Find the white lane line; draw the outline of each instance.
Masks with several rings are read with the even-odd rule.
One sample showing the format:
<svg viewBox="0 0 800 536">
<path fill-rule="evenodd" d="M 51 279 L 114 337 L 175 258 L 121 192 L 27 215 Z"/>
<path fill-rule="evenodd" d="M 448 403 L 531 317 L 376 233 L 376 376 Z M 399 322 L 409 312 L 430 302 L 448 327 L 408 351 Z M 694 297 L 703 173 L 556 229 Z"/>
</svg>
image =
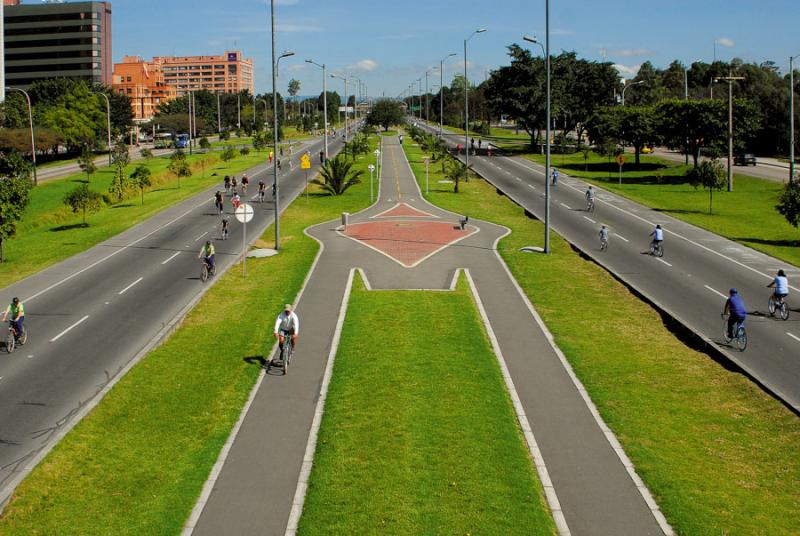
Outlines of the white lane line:
<svg viewBox="0 0 800 536">
<path fill-rule="evenodd" d="M 656 257 L 656 261 L 657 260 L 661 262 L 670 267 L 672 267 L 672 264 L 669 263 L 658 257 Z"/>
<path fill-rule="evenodd" d="M 566 204 L 562 202 L 561 201 L 560 205 L 570 210 L 571 210 L 571 207 Z"/>
<path fill-rule="evenodd" d="M 516 180 L 521 182 L 523 180 L 519 177 L 515 177 Z"/>
<path fill-rule="evenodd" d="M 625 238 L 621 235 L 617 234 L 613 235 L 627 243 L 629 240 Z"/>
<path fill-rule="evenodd" d="M 120 291 L 119 290 L 118 295 L 121 295 L 138 283 L 143 280 L 143 277 L 141 277 L 136 280 Z"/>
<path fill-rule="evenodd" d="M 583 217 L 587 220 L 593 223 L 598 223 L 595 220 L 589 217 L 584 215 Z"/>
<path fill-rule="evenodd" d="M 88 316 L 90 315 L 85 315 L 85 316 L 75 323 L 50 340 L 51 343 L 56 341 L 64 335 L 83 322 L 90 317 Z"/>
<path fill-rule="evenodd" d="M 793 335 L 792 333 L 786 332 L 787 335 L 792 338 L 799 342 L 800 342 L 800 337 Z"/>
<path fill-rule="evenodd" d="M 164 265 L 167 264 L 169 261 L 173 259 L 181 253 L 182 252 L 177 252 L 165 260 L 160 264 Z"/>
<path fill-rule="evenodd" d="M 536 188 L 531 184 L 527 185 L 532 189 L 535 190 Z"/>
<path fill-rule="evenodd" d="M 716 294 L 724 299 L 728 299 L 726 295 L 707 285 L 704 285 L 705 288 Z"/>
<path fill-rule="evenodd" d="M 200 240 L 210 232 L 206 231 L 194 240 L 195 242 Z"/>
</svg>

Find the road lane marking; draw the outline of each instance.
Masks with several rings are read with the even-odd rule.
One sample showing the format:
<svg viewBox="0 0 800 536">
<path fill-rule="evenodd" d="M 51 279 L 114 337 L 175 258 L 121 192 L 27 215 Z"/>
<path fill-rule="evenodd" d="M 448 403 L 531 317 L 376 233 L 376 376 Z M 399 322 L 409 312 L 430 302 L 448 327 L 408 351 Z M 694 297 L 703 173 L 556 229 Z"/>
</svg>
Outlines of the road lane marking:
<svg viewBox="0 0 800 536">
<path fill-rule="evenodd" d="M 727 299 L 727 296 L 724 294 L 707 285 L 704 285 L 705 288 L 718 295 L 724 299 Z"/>
<path fill-rule="evenodd" d="M 142 276 L 135 281 L 130 284 L 119 292 L 118 291 L 118 295 L 121 295 L 138 283 L 143 280 Z"/>
<path fill-rule="evenodd" d="M 657 260 L 661 262 L 670 267 L 672 267 L 672 265 L 666 261 L 658 257 L 656 257 L 656 261 Z"/>
<path fill-rule="evenodd" d="M 800 342 L 800 337 L 793 335 L 792 333 L 786 332 L 787 335 L 799 342 Z"/>
<path fill-rule="evenodd" d="M 169 261 L 173 259 L 181 253 L 182 252 L 177 252 L 165 260 L 160 264 L 164 265 L 167 264 Z"/>
<path fill-rule="evenodd" d="M 621 235 L 617 234 L 613 235 L 627 243 L 629 240 L 625 238 Z"/>
<path fill-rule="evenodd" d="M 562 202 L 561 201 L 560 205 L 568 209 L 568 210 L 572 210 L 571 207 L 566 204 Z"/>
<path fill-rule="evenodd" d="M 535 190 L 535 187 L 531 184 L 528 185 L 531 189 Z"/>
<path fill-rule="evenodd" d="M 51 343 L 56 341 L 64 335 L 83 322 L 90 317 L 88 316 L 90 315 L 85 315 L 85 316 L 75 323 L 50 340 Z"/>
<path fill-rule="evenodd" d="M 584 215 L 583 217 L 587 220 L 591 222 L 596 224 L 597 222 L 591 218 L 589 217 Z"/>
<path fill-rule="evenodd" d="M 208 231 L 206 231 L 194 240 L 195 242 L 200 240 L 201 239 L 205 236 L 208 235 Z"/>
</svg>

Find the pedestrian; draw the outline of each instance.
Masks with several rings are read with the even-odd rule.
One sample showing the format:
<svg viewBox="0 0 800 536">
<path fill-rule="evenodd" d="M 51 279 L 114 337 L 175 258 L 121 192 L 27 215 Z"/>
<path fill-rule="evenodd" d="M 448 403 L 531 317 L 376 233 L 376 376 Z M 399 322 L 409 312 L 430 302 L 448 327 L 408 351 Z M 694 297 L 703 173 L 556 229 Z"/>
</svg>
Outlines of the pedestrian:
<svg viewBox="0 0 800 536">
<path fill-rule="evenodd" d="M 284 149 L 282 145 L 281 144 L 279 152 L 281 158 L 282 157 L 284 156 Z"/>
<path fill-rule="evenodd" d="M 324 151 L 320 151 L 319 154 L 319 159 L 320 163 L 324 164 L 325 160 L 324 159 Z"/>
<path fill-rule="evenodd" d="M 559 175 L 559 173 L 557 169 L 555 167 L 552 172 L 552 184 L 555 186 L 557 186 Z"/>
</svg>

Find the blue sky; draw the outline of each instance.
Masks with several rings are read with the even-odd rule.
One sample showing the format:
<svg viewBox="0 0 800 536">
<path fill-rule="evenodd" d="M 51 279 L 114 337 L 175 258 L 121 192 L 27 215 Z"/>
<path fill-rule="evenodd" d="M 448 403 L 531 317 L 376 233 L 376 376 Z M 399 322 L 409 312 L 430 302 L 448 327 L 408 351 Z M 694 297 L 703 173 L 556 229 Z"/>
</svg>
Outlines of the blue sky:
<svg viewBox="0 0 800 536">
<path fill-rule="evenodd" d="M 528 33 L 544 38 L 544 0 L 404 0 L 396 2 L 385 0 L 276 0 L 277 48 L 296 51 L 296 56 L 282 60 L 278 89 L 284 91 L 291 77 L 300 80 L 302 95 L 318 94 L 322 89 L 321 70 L 302 61 L 308 57 L 327 65 L 329 69 L 361 78 L 372 95 L 396 96 L 449 53 L 458 53 L 445 68 L 445 85 L 456 72 L 463 72 L 463 40 L 476 28 L 485 27 L 487 32 L 473 37 L 468 44 L 469 79 L 482 80 L 487 71 L 507 63 L 506 46 Z M 685 0 L 651 1 L 551 0 L 551 50 L 575 50 L 581 58 L 613 61 L 625 76 L 631 76 L 642 62 L 649 60 L 662 68 L 674 59 L 712 61 L 715 41 L 717 58 L 727 60 L 737 57 L 756 62 L 774 60 L 784 72 L 788 67 L 788 55 L 800 54 L 800 0 Z M 256 63 L 256 91 L 270 90 L 269 0 L 113 0 L 113 55 L 116 62 L 124 55 L 193 55 L 221 53 L 229 49 L 240 49 Z M 343 93 L 342 81 L 329 79 L 329 89 Z M 438 71 L 429 76 L 429 85 L 438 84 Z"/>
</svg>

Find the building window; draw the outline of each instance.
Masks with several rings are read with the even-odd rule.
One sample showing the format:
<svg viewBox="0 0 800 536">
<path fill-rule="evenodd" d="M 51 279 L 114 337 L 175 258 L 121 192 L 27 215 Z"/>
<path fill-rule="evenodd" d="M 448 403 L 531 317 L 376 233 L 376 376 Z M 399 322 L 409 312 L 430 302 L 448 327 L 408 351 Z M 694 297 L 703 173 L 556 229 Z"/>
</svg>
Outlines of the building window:
<svg viewBox="0 0 800 536">
<path fill-rule="evenodd" d="M 127 76 L 126 79 L 127 82 L 131 82 L 132 80 L 131 81 L 131 76 Z"/>
</svg>

